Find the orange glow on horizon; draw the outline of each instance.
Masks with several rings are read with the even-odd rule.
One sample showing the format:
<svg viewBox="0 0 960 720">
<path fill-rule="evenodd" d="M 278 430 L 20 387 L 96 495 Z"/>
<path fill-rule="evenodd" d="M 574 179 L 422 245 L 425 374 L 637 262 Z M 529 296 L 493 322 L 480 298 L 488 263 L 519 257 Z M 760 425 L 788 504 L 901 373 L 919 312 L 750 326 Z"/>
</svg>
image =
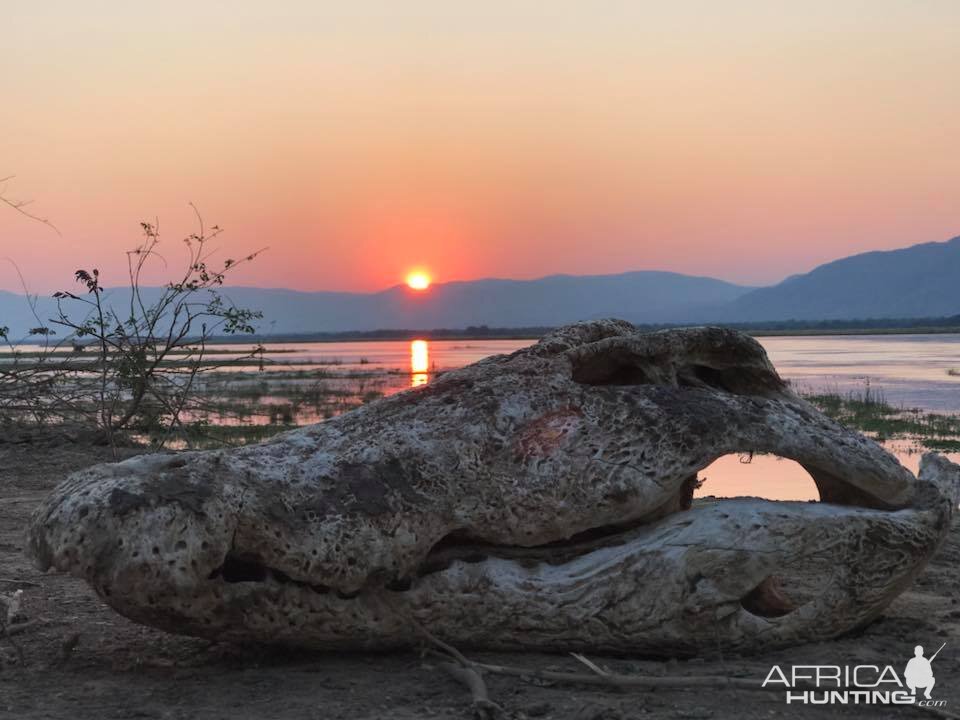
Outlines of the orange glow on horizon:
<svg viewBox="0 0 960 720">
<path fill-rule="evenodd" d="M 960 229 L 960 146 L 954 139 L 960 96 L 952 71 L 960 57 L 960 2 L 864 3 L 851 2 L 609 3 L 598 13 L 591 3 L 443 2 L 239 2 L 226 14 L 221 3 L 158 3 L 6 3 L 0 60 L 6 71 L 0 120 L 0 179 L 0 194 L 52 222 L 62 235 L 0 204 L 0 289 L 22 294 L 21 273 L 31 292 L 46 295 L 72 287 L 75 268 L 95 266 L 110 287 L 127 283 L 127 253 L 139 239 L 138 221 L 160 221 L 165 261 L 150 262 L 145 283 L 163 287 L 185 257 L 179 239 L 196 230 L 193 202 L 207 223 L 224 227 L 214 264 L 269 246 L 268 252 L 228 273 L 229 286 L 374 293 L 397 287 L 406 302 L 423 304 L 452 281 L 661 270 L 763 286 L 848 255 L 952 238 Z M 407 286 L 407 274 L 424 269 L 438 288 Z M 168 112 L 144 112 L 145 103 Z"/>
<path fill-rule="evenodd" d="M 424 271 L 419 270 L 415 270 L 408 273 L 406 277 L 406 283 L 410 289 L 419 291 L 426 290 L 431 284 L 431 278 L 429 274 Z M 423 341 L 414 341 L 418 343 Z"/>
</svg>

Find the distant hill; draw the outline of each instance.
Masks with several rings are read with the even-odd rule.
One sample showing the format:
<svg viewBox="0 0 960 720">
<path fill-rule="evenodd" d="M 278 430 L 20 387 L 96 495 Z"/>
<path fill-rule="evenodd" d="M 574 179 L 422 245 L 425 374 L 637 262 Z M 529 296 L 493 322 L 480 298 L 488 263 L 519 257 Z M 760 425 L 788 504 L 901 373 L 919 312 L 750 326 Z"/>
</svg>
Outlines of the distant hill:
<svg viewBox="0 0 960 720">
<path fill-rule="evenodd" d="M 224 288 L 223 293 L 238 306 L 261 309 L 265 316 L 258 331 L 271 334 L 414 328 L 459 328 L 484 325 L 504 327 L 554 326 L 578 320 L 616 316 L 636 322 L 692 322 L 752 289 L 710 278 L 663 272 L 644 271 L 612 275 L 579 276 L 557 275 L 534 280 L 489 279 L 434 284 L 428 292 L 416 293 L 401 285 L 376 293 L 305 292 L 291 290 L 244 287 Z M 0 326 L 9 325 L 14 336 L 37 324 L 22 296 L 0 292 Z M 52 300 L 40 298 L 40 316 L 46 320 L 56 310 Z M 110 300 L 118 307 L 125 305 L 126 290 L 110 290 Z M 157 290 L 149 289 L 143 294 L 148 300 Z"/>
<path fill-rule="evenodd" d="M 808 273 L 793 276 L 774 286 L 757 289 L 734 300 L 721 314 L 722 319 L 739 322 L 782 320 L 824 320 L 839 319 L 936 317 L 960 314 L 960 236 L 946 242 L 930 242 L 898 250 L 869 252 L 851 256 L 819 266 Z"/>
<path fill-rule="evenodd" d="M 533 280 L 488 279 L 434 284 L 428 292 L 416 293 L 401 285 L 373 293 L 313 292 L 245 287 L 226 288 L 223 293 L 238 306 L 263 310 L 265 318 L 258 326 L 260 334 L 281 335 L 403 329 L 464 328 L 484 325 L 497 328 L 552 327 L 575 321 L 614 316 L 640 324 L 737 323 L 943 317 L 960 314 L 960 236 L 947 242 L 922 244 L 900 250 L 863 253 L 825 264 L 807 273 L 792 276 L 772 287 L 750 288 L 714 279 L 667 272 L 645 271 L 589 276 L 555 275 Z M 18 338 L 36 323 L 23 296 L 0 291 L 0 326 L 10 326 L 12 337 Z M 45 321 L 56 313 L 51 298 L 39 298 L 39 314 Z M 110 300 L 119 307 L 126 304 L 126 290 L 110 290 Z M 147 288 L 147 300 L 159 290 Z"/>
</svg>

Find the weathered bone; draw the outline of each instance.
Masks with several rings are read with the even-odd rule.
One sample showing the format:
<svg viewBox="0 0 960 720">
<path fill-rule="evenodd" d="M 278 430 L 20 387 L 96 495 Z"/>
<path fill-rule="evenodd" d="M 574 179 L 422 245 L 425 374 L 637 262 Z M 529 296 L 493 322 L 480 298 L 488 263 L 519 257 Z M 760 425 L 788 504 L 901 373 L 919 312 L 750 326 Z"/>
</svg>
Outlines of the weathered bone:
<svg viewBox="0 0 960 720">
<path fill-rule="evenodd" d="M 572 325 L 513 355 L 493 357 L 329 421 L 281 435 L 266 443 L 232 450 L 144 456 L 75 473 L 46 500 L 33 519 L 28 546 L 38 564 L 85 577 L 107 603 L 131 619 L 174 632 L 220 639 L 339 648 L 388 648 L 417 642 L 420 624 L 451 643 L 486 647 L 584 649 L 681 656 L 719 647 L 750 651 L 839 635 L 872 620 L 916 576 L 944 538 L 960 492 L 960 468 L 935 455 L 925 455 L 918 480 L 877 444 L 833 422 L 788 390 L 755 340 L 730 330 L 699 328 L 641 334 L 621 320 Z M 756 499 L 689 503 L 698 472 L 723 454 L 767 451 L 802 463 L 814 478 L 824 503 L 774 502 Z"/>
</svg>

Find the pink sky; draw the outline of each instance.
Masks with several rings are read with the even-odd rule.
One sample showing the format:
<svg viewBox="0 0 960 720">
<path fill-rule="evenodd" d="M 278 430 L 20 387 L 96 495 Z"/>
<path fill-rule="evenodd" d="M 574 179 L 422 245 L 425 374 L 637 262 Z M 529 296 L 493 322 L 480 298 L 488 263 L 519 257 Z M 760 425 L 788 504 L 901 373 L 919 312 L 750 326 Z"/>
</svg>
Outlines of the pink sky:
<svg viewBox="0 0 960 720">
<path fill-rule="evenodd" d="M 269 245 L 269 251 L 234 277 L 237 283 L 305 289 L 374 290 L 398 283 L 412 266 L 429 267 L 436 280 L 663 269 L 761 285 L 850 253 L 949 238 L 960 233 L 960 8 L 954 0 L 768 2 L 523 2 L 211 2 L 115 3 L 63 0 L 6 7 L 0 47 L 0 176 L 15 175 L 5 192 L 56 223 L 62 237 L 9 211 L 0 212 L 0 256 L 15 260 L 35 293 L 69 286 L 75 268 L 99 266 L 108 283 L 124 281 L 124 252 L 136 241 L 139 221 L 159 217 L 171 264 L 181 251 L 180 238 L 193 229 L 189 201 L 225 229 L 224 258 Z M 13 267 L 0 261 L 0 289 L 20 290 Z"/>
</svg>

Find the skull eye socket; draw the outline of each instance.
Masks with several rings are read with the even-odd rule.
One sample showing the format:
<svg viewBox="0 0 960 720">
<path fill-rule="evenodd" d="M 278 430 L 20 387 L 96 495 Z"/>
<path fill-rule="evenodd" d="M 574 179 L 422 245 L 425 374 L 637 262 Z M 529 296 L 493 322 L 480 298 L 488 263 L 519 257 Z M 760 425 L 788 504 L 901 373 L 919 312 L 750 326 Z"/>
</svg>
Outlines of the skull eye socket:
<svg viewBox="0 0 960 720">
<path fill-rule="evenodd" d="M 586 362 L 579 362 L 574 364 L 572 376 L 574 381 L 583 384 L 598 386 L 621 386 L 651 384 L 652 380 L 641 366 L 615 357 L 593 356 Z"/>
<path fill-rule="evenodd" d="M 709 366 L 694 364 L 681 369 L 677 373 L 678 384 L 681 386 L 700 386 L 704 385 L 721 389 L 727 389 L 723 379 L 723 371 Z"/>
<path fill-rule="evenodd" d="M 568 354 L 571 365 L 571 378 L 578 383 L 594 386 L 623 386 L 656 384 L 660 382 L 662 374 L 657 357 L 638 351 L 632 345 L 606 342 L 580 348 Z"/>
<path fill-rule="evenodd" d="M 573 381 L 585 385 L 650 385 L 656 382 L 655 375 L 656 369 L 650 365 L 650 358 L 638 353 L 629 346 L 608 344 L 602 347 L 592 346 L 570 354 L 571 374 Z"/>
</svg>

